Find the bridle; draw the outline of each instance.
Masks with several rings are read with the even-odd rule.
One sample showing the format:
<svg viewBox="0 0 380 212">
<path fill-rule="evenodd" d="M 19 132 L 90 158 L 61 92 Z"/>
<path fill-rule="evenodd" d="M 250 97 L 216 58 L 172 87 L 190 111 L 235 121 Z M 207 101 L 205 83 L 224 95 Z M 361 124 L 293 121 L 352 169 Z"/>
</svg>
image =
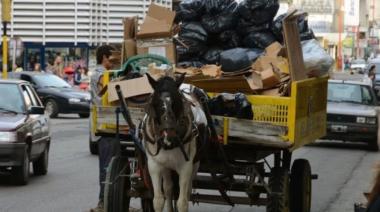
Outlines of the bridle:
<svg viewBox="0 0 380 212">
<path fill-rule="evenodd" d="M 146 152 L 152 156 L 156 156 L 160 153 L 161 149 L 167 150 L 171 150 L 179 147 L 186 161 L 189 161 L 189 153 L 186 152 L 184 146 L 190 142 L 198 136 L 198 130 L 196 125 L 194 121 L 194 117 L 191 109 L 192 103 L 184 97 L 181 92 L 181 98 L 183 105 L 183 113 L 177 118 L 174 129 L 175 133 L 180 132 L 185 132 L 179 134 L 174 137 L 175 139 L 168 142 L 164 139 L 167 139 L 170 133 L 165 127 L 165 123 L 156 123 L 157 115 L 152 107 L 153 94 L 151 96 L 146 111 L 147 115 L 142 124 L 142 132 L 144 136 L 144 141 L 149 143 L 152 145 L 157 145 L 157 151 L 154 153 L 150 152 L 148 147 Z M 167 119 L 160 117 L 160 120 L 167 120 Z M 165 113 L 161 116 L 167 115 L 165 110 Z M 166 105 L 163 106 L 166 107 Z M 182 129 L 185 128 L 185 130 Z"/>
</svg>

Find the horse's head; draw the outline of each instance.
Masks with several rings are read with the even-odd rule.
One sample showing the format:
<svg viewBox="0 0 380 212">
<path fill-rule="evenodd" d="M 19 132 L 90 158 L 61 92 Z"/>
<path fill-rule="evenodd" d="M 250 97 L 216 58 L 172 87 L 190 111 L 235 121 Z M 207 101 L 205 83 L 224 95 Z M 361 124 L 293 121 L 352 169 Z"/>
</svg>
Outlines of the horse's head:
<svg viewBox="0 0 380 212">
<path fill-rule="evenodd" d="M 157 81 L 147 74 L 149 82 L 154 91 L 152 95 L 150 103 L 148 106 L 148 115 L 152 117 L 157 125 L 161 135 L 159 136 L 167 138 L 170 141 L 177 140 L 181 134 L 180 129 L 184 115 L 185 111 L 183 97 L 179 89 L 180 85 L 183 83 L 185 75 L 182 75 L 175 79 L 171 77 L 167 76 L 161 78 L 157 80 Z"/>
</svg>

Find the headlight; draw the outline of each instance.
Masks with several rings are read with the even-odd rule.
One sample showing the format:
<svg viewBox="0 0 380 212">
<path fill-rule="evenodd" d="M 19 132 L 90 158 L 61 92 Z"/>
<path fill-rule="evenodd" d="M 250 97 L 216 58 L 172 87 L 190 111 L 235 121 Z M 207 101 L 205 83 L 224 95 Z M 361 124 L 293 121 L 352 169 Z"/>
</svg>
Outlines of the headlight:
<svg viewBox="0 0 380 212">
<path fill-rule="evenodd" d="M 366 123 L 366 118 L 364 117 L 357 117 L 356 122 L 359 123 Z"/>
<path fill-rule="evenodd" d="M 81 102 L 81 100 L 77 98 L 70 98 L 69 101 L 69 103 L 77 103 Z"/>
<path fill-rule="evenodd" d="M 1 143 L 10 142 L 16 142 L 17 140 L 17 134 L 14 132 L 0 132 L 0 143 L 3 142 Z"/>
<path fill-rule="evenodd" d="M 376 124 L 377 120 L 377 118 L 375 117 L 369 117 L 371 118 L 367 118 L 367 123 L 370 124 Z"/>
</svg>

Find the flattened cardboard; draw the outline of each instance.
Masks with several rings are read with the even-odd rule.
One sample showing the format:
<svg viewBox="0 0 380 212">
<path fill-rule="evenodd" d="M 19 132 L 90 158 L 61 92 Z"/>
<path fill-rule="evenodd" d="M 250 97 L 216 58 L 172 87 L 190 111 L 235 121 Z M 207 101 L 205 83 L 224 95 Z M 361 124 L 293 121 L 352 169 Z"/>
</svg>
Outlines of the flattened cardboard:
<svg viewBox="0 0 380 212">
<path fill-rule="evenodd" d="M 279 56 L 280 53 L 283 47 L 279 42 L 274 42 L 265 49 L 265 54 L 268 56 L 276 57 Z"/>
<path fill-rule="evenodd" d="M 137 55 L 137 50 L 136 41 L 133 39 L 128 39 L 124 41 L 123 46 L 124 50 L 123 55 L 123 61 L 125 61 L 131 57 Z"/>
<path fill-rule="evenodd" d="M 271 88 L 275 87 L 279 82 L 280 84 L 280 74 L 273 68 L 268 68 L 260 73 L 264 89 L 265 88 Z"/>
<path fill-rule="evenodd" d="M 173 25 L 176 13 L 164 7 L 159 6 L 153 3 L 152 3 L 149 8 L 148 12 L 142 25 L 140 26 L 140 30 L 137 34 L 137 38 L 153 38 L 170 37 L 174 34 L 172 33 Z"/>
<path fill-rule="evenodd" d="M 281 96 L 280 90 L 279 88 L 275 88 L 273 89 L 263 90 L 261 93 L 261 95 L 270 96 Z"/>
<path fill-rule="evenodd" d="M 302 80 L 307 78 L 303 57 L 303 54 L 301 46 L 299 31 L 297 25 L 297 19 L 301 14 L 297 14 L 297 10 L 292 10 L 294 11 L 289 12 L 284 19 L 283 24 L 285 45 L 287 50 L 287 54 L 289 62 L 289 69 L 292 81 L 297 81 Z"/>
<path fill-rule="evenodd" d="M 123 95 L 126 98 L 143 95 L 145 94 L 149 94 L 153 92 L 153 90 L 149 83 L 148 79 L 146 75 L 143 75 L 145 76 L 139 78 L 114 82 L 110 82 L 108 86 L 108 101 L 111 102 L 117 101 L 118 99 L 117 93 L 115 87 L 116 85 L 120 85 Z"/>
<path fill-rule="evenodd" d="M 131 39 L 135 39 L 137 31 L 138 23 L 138 17 L 136 16 L 132 16 L 134 17 L 127 17 L 123 18 L 124 34 L 124 40 Z"/>
<path fill-rule="evenodd" d="M 201 66 L 201 71 L 203 75 L 213 77 L 219 77 L 221 74 L 221 66 L 213 65 L 206 65 L 202 67 Z"/>
<path fill-rule="evenodd" d="M 172 63 L 175 64 L 176 62 L 176 53 L 175 46 L 172 40 L 170 39 L 149 39 L 145 40 L 141 39 L 137 41 L 137 54 L 154 54 L 165 57 Z"/>
</svg>

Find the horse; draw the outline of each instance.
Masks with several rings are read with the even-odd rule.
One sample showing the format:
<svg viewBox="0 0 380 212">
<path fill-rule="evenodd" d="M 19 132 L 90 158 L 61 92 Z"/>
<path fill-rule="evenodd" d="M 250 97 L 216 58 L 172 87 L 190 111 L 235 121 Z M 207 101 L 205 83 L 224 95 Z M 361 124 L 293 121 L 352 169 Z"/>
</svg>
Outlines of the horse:
<svg viewBox="0 0 380 212">
<path fill-rule="evenodd" d="M 175 79 L 169 76 L 164 76 L 157 80 L 147 74 L 148 80 L 153 90 L 146 111 L 146 115 L 142 123 L 142 135 L 144 148 L 146 152 L 147 158 L 148 170 L 150 175 L 154 193 L 153 204 L 155 212 L 162 212 L 166 204 L 167 212 L 173 212 L 173 190 L 172 171 L 177 172 L 179 181 L 179 194 L 177 202 L 177 210 L 180 212 L 188 212 L 188 202 L 191 194 L 192 186 L 192 181 L 196 174 L 199 167 L 199 162 L 197 154 L 200 138 L 206 134 L 207 124 L 207 119 L 199 100 L 190 92 L 194 86 L 183 84 L 184 75 Z"/>
</svg>

